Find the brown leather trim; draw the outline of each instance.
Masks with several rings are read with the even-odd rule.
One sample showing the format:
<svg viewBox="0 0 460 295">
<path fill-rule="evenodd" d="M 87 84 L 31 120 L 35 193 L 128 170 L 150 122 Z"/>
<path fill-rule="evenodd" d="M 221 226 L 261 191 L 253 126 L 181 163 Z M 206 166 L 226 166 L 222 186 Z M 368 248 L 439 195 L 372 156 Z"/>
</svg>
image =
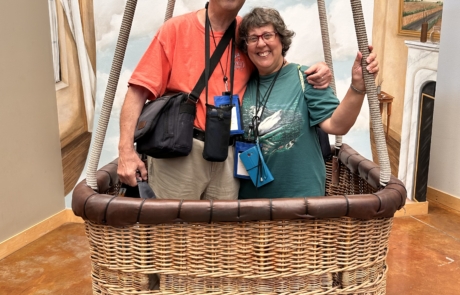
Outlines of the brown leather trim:
<svg viewBox="0 0 460 295">
<path fill-rule="evenodd" d="M 75 214 L 94 223 L 116 226 L 132 225 L 138 222 L 142 224 L 152 224 L 182 222 L 229 222 L 264 220 L 288 220 L 314 218 L 332 218 L 345 216 L 363 219 L 369 219 L 393 216 L 395 212 L 404 206 L 406 198 L 406 190 L 401 181 L 392 176 L 387 186 L 383 189 L 373 194 L 349 195 L 280 199 L 263 199 L 224 201 L 216 200 L 212 202 L 205 200 L 200 201 L 178 200 L 147 200 L 123 197 L 114 197 L 106 194 L 96 193 L 87 185 L 85 180 L 79 183 L 74 190 L 72 202 L 72 208 Z M 353 149 L 344 144 L 341 149 L 339 155 L 340 161 L 350 169 L 359 175 L 375 188 L 379 188 L 379 167 L 374 163 L 357 154 Z M 105 192 L 118 182 L 117 169 L 117 160 L 100 169 L 97 173 L 97 183 L 101 192 Z"/>
<path fill-rule="evenodd" d="M 138 123 L 137 130 L 141 130 L 142 129 L 147 125 L 147 121 L 141 121 Z"/>
</svg>

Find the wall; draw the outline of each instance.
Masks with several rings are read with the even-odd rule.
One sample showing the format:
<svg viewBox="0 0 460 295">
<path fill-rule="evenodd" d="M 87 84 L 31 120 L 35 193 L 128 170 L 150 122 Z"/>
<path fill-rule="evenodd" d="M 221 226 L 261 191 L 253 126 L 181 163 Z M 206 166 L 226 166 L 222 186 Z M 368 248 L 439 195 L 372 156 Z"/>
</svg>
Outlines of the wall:
<svg viewBox="0 0 460 295">
<path fill-rule="evenodd" d="M 404 89 L 406 76 L 407 56 L 408 49 L 404 42 L 406 40 L 417 40 L 418 38 L 398 35 L 398 30 L 399 2 L 395 1 L 379 0 L 374 0 L 374 7 L 373 45 L 378 56 L 381 70 L 377 79 L 377 83 L 382 85 L 382 90 L 395 97 L 392 104 L 392 109 L 390 125 L 390 135 L 400 141 L 400 134 L 401 136 L 404 101 Z"/>
<path fill-rule="evenodd" d="M 460 50 L 460 40 L 458 36 L 460 5 L 459 0 L 444 0 L 443 19 L 439 57 L 436 97 L 432 139 L 428 185 L 434 200 L 440 201 L 455 208 L 459 208 L 460 200 L 460 174 L 457 169 L 450 167 L 459 167 L 460 159 L 453 154 L 454 148 L 460 145 L 460 133 L 456 130 L 460 125 L 460 99 L 458 93 L 460 93 L 460 85 L 458 81 L 460 74 L 460 58 L 458 54 Z M 418 40 L 418 38 L 398 35 L 398 27 L 399 5 L 395 5 L 395 1 L 374 0 L 374 9 L 373 44 L 378 55 L 381 68 L 377 82 L 382 84 L 382 90 L 394 96 L 393 107 L 391 117 L 390 134 L 397 139 L 401 135 L 407 60 L 407 47 L 404 43 L 405 40 Z"/>
<path fill-rule="evenodd" d="M 458 32 L 460 25 L 460 1 L 456 0 L 444 0 L 443 21 L 441 31 L 441 36 L 435 105 L 434 113 L 429 176 L 428 185 L 432 187 L 455 197 L 460 200 L 460 172 L 458 168 L 460 165 L 460 157 L 456 156 L 456 151 L 460 144 L 460 103 L 460 57 L 458 53 L 460 52 L 460 40 Z"/>
<path fill-rule="evenodd" d="M 63 186 L 60 147 L 55 90 L 52 65 L 48 4 L 46 0 L 33 1 L 25 0 L 3 1 L 0 13 L 0 97 L 1 101 L 0 114 L 0 132 L 2 139 L 0 150 L 0 242 L 9 238 L 64 209 Z"/>
</svg>

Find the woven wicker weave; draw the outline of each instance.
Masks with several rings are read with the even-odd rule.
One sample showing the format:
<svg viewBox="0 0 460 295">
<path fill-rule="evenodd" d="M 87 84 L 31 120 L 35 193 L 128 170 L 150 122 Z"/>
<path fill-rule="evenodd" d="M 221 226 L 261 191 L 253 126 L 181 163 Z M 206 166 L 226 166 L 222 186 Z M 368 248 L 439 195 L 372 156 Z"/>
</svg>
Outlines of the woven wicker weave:
<svg viewBox="0 0 460 295">
<path fill-rule="evenodd" d="M 95 294 L 365 294 L 385 294 L 386 254 L 388 238 L 392 222 L 391 217 L 366 221 L 349 218 L 333 219 L 290 221 L 266 221 L 233 223 L 146 225 L 138 225 L 122 228 L 99 225 L 87 222 L 86 226 L 90 244 L 93 267 L 93 285 Z M 161 291 L 149 291 L 149 280 L 147 276 L 152 273 L 159 273 L 161 278 Z"/>
<path fill-rule="evenodd" d="M 267 294 L 344 294 L 385 294 L 387 267 L 385 261 L 392 218 L 388 217 L 365 220 L 347 217 L 287 220 L 268 220 L 241 222 L 183 222 L 163 224 L 135 224 L 121 227 L 102 224 L 87 220 L 86 229 L 91 251 L 93 286 L 94 294 Z M 340 166 L 340 185 L 335 186 L 330 183 L 332 167 L 327 163 L 327 194 L 372 194 L 378 191 L 344 165 Z M 160 275 L 160 290 L 149 290 L 149 278 L 153 274 Z"/>
</svg>

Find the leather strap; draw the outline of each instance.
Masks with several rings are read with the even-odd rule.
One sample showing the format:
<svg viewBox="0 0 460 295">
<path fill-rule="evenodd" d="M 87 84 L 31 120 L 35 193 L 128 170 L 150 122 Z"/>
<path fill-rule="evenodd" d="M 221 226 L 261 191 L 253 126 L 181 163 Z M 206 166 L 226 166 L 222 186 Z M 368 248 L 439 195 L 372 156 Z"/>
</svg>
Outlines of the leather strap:
<svg viewBox="0 0 460 295">
<path fill-rule="evenodd" d="M 197 83 L 192 91 L 189 96 L 191 100 L 196 103 L 198 100 L 201 93 L 207 84 L 210 76 L 219 62 L 225 50 L 231 39 L 235 40 L 236 21 L 235 19 L 229 27 L 228 27 L 221 40 L 217 46 L 211 58 L 209 60 L 209 20 L 206 16 L 205 33 L 205 52 L 208 51 L 206 57 L 205 62 L 205 68 L 202 73 Z M 233 87 L 233 70 L 234 58 L 234 54 L 232 51 L 231 76 L 230 78 L 232 87 Z M 235 42 L 232 43 L 235 44 Z"/>
</svg>

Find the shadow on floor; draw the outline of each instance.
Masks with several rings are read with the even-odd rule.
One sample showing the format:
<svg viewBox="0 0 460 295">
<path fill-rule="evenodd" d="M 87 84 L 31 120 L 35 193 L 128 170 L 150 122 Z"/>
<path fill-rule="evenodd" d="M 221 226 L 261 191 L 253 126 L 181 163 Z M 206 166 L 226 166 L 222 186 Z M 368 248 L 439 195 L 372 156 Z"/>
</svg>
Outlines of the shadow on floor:
<svg viewBox="0 0 460 295">
<path fill-rule="evenodd" d="M 458 285 L 460 281 L 460 213 L 438 204 L 430 203 L 429 214 L 420 216 L 395 218 L 389 242 L 387 289 L 387 295 L 447 295 L 460 294 Z M 37 240 L 0 261 L 0 294 L 4 295 L 33 294 L 48 294 L 83 295 L 92 294 L 91 279 L 91 264 L 89 256 L 89 248 L 84 229 L 84 224 L 72 224 L 64 225 Z"/>
</svg>

